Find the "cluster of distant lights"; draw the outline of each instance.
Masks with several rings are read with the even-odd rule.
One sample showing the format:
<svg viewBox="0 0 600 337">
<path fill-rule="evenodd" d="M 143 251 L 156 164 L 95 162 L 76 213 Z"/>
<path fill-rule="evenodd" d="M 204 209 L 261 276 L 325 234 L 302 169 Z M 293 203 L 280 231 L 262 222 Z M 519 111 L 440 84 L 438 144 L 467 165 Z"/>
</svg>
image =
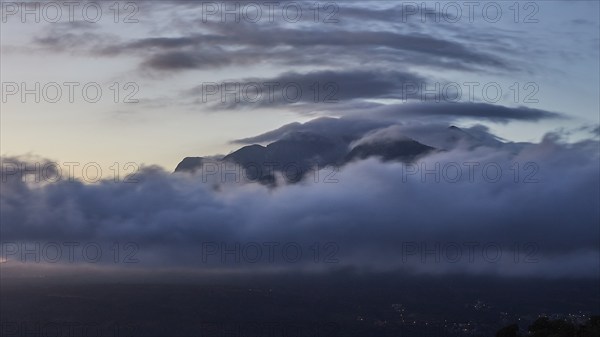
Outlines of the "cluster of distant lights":
<svg viewBox="0 0 600 337">
<path fill-rule="evenodd" d="M 454 322 L 455 323 L 450 323 L 464 332 L 468 332 L 471 328 L 471 322 L 462 323 Z M 406 323 L 411 324 L 411 322 L 406 322 L 404 319 L 403 314 L 405 310 L 404 306 L 400 304 L 393 304 L 392 306 L 400 315 L 402 323 Z M 570 314 L 565 315 L 572 318 L 584 318 L 588 316 L 580 311 L 578 314 L 568 313 Z M 543 317 L 550 317 L 555 316 L 559 317 L 564 315 L 560 314 L 547 314 L 543 313 L 541 314 L 537 314 L 538 318 Z M 361 316 L 357 316 L 357 321 L 365 321 L 365 317 Z M 444 327 L 447 328 L 448 326 L 448 322 L 445 318 L 444 323 Z M 417 321 L 413 319 L 412 324 L 415 325 L 417 324 Z M 509 315 L 505 311 L 500 313 L 504 315 Z M 430 322 L 424 322 L 425 325 L 428 326 Z M 522 320 L 519 316 L 518 321 Z M 383 321 L 386 323 L 388 321 Z"/>
</svg>

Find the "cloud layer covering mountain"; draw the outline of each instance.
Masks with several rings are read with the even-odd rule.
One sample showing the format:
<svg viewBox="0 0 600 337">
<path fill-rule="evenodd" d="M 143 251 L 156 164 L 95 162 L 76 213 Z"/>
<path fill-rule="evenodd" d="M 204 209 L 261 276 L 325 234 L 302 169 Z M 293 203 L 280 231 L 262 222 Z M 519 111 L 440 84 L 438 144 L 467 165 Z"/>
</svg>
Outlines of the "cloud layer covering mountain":
<svg viewBox="0 0 600 337">
<path fill-rule="evenodd" d="M 170 173 L 156 167 L 145 167 L 135 176 L 139 181 L 133 184 L 115 183 L 109 180 L 90 185 L 80 181 L 61 181 L 50 184 L 31 182 L 35 171 L 19 172 L 17 162 L 32 168 L 36 159 L 3 157 L 1 190 L 3 254 L 8 265 L 17 266 L 22 252 L 8 251 L 6 243 L 93 242 L 107 248 L 114 242 L 134 242 L 137 247 L 136 256 L 138 268 L 179 268 L 190 271 L 299 270 L 311 271 L 353 268 L 360 270 L 404 270 L 408 272 L 496 274 L 506 276 L 597 277 L 598 253 L 599 155 L 597 138 L 568 144 L 557 134 L 549 134 L 539 143 L 514 143 L 501 140 L 482 126 L 460 129 L 441 124 L 391 123 L 344 118 L 327 118 L 300 124 L 291 124 L 260 136 L 238 141 L 244 143 L 282 141 L 298 133 L 317 135 L 332 140 L 344 140 L 348 150 L 366 144 L 389 144 L 409 138 L 437 149 L 412 160 L 383 160 L 377 155 L 360 156 L 336 168 L 322 167 L 308 173 L 302 181 L 288 181 L 283 173 L 276 174 L 277 187 L 243 180 L 236 182 L 230 168 L 222 182 L 221 172 Z M 322 250 L 315 262 L 315 247 Z M 301 137 L 300 142 L 315 140 Z"/>
</svg>

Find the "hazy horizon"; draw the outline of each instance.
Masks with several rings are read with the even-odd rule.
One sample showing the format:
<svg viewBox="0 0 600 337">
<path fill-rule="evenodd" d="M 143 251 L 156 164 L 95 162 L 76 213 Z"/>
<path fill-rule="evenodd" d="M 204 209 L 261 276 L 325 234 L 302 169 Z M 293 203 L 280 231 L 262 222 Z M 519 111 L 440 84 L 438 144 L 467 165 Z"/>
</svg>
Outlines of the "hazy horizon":
<svg viewBox="0 0 600 337">
<path fill-rule="evenodd" d="M 170 336 L 293 336 L 600 337 L 600 106 L 600 1 L 468 1 L 464 2 L 358 1 L 115 1 L 1 2 L 0 46 L 0 336 L 21 336 L 41 331 L 47 335 Z"/>
</svg>

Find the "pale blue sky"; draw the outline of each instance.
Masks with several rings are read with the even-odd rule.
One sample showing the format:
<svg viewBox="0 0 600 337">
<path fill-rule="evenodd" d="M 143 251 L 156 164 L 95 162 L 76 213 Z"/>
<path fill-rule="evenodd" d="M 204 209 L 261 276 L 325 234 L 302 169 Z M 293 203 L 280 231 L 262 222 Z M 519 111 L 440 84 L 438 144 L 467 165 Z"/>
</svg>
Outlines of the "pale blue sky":
<svg viewBox="0 0 600 337">
<path fill-rule="evenodd" d="M 455 23 L 422 22 L 416 17 L 406 22 L 397 17 L 375 17 L 376 13 L 390 13 L 390 6 L 398 6 L 398 2 L 381 2 L 360 8 L 373 10 L 373 21 L 351 15 L 349 9 L 360 7 L 356 3 L 340 5 L 337 25 L 318 22 L 288 23 L 276 16 L 274 24 L 259 22 L 260 32 L 250 39 L 273 39 L 284 29 L 306 31 L 326 38 L 333 32 L 343 31 L 350 34 L 357 31 L 393 32 L 414 36 L 426 35 L 437 39 L 458 42 L 477 52 L 491 55 L 514 67 L 509 69 L 485 65 L 475 65 L 477 69 L 461 69 L 450 65 L 445 69 L 427 64 L 446 58 L 443 54 L 433 55 L 426 63 L 410 54 L 405 63 L 395 63 L 391 57 L 378 63 L 380 48 L 371 46 L 366 60 L 363 53 L 365 46 L 348 44 L 339 56 L 339 64 L 318 54 L 313 62 L 300 45 L 265 47 L 253 43 L 244 50 L 254 57 L 250 60 L 239 58 L 223 66 L 190 68 L 174 71 L 161 71 L 143 66 L 145 50 L 125 50 L 114 53 L 98 53 L 102 46 L 123 46 L 140 39 L 189 37 L 210 33 L 215 27 L 199 21 L 202 8 L 190 1 L 186 10 L 172 4 L 139 3 L 138 23 L 113 23 L 112 13 L 107 12 L 99 22 L 22 23 L 18 16 L 10 16 L 1 26 L 1 63 L 2 83 L 25 82 L 29 85 L 66 82 L 99 83 L 105 93 L 99 103 L 86 103 L 77 90 L 74 104 L 63 98 L 60 103 L 34 102 L 31 95 L 24 104 L 14 95 L 1 104 L 1 155 L 35 154 L 59 161 L 97 162 L 104 166 L 117 162 L 135 162 L 139 164 L 158 164 L 170 170 L 184 157 L 226 153 L 238 147 L 229 141 L 262 133 L 294 121 L 304 122 L 318 116 L 319 107 L 294 108 L 288 105 L 245 109 L 214 110 L 198 101 L 199 95 L 190 94 L 190 90 L 204 82 L 219 82 L 232 79 L 273 78 L 285 72 L 305 73 L 325 69 L 365 70 L 372 68 L 409 71 L 434 81 L 460 83 L 474 81 L 482 83 L 497 82 L 506 96 L 496 104 L 527 107 L 561 113 L 570 118 L 500 124 L 484 120 L 457 119 L 461 125 L 485 124 L 502 137 L 516 141 L 539 141 L 544 134 L 562 127 L 574 129 L 584 125 L 597 125 L 599 121 L 599 4 L 595 1 L 538 1 L 537 23 L 514 23 L 508 2 L 498 2 L 505 11 L 501 21 L 490 23 L 477 16 L 472 24 L 464 18 Z M 515 81 L 522 85 L 533 81 L 539 88 L 538 103 L 512 102 L 508 90 Z M 114 83 L 134 82 L 138 85 L 137 104 L 114 103 L 110 86 Z M 245 41 L 221 45 L 220 40 L 202 41 L 202 48 L 221 51 L 224 55 L 235 54 Z M 221 36 L 236 35 L 242 24 L 215 23 Z M 291 57 L 288 63 L 279 58 L 273 61 L 272 54 L 283 50 Z M 467 64 L 468 60 L 450 60 Z"/>
</svg>

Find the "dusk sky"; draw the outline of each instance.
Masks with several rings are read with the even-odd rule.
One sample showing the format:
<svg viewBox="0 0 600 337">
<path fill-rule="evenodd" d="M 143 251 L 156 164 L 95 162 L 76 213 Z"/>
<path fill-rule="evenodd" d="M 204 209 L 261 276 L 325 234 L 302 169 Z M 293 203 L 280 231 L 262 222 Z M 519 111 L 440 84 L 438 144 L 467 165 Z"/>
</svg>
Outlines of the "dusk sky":
<svg viewBox="0 0 600 337">
<path fill-rule="evenodd" d="M 441 239 L 465 226 L 474 238 L 538 241 L 534 234 L 552 224 L 556 227 L 544 239 L 549 261 L 522 269 L 511 265 L 500 268 L 505 273 L 563 275 L 573 270 L 549 267 L 560 262 L 588 276 L 599 272 L 586 267 L 598 261 L 589 231 L 597 227 L 598 175 L 599 44 L 598 1 L 475 4 L 390 2 L 296 3 L 150 1 L 117 4 L 83 2 L 71 7 L 54 3 L 2 3 L 2 171 L 5 235 L 20 240 L 55 233 L 80 240 L 84 237 L 107 239 L 119 233 L 149 243 L 162 233 L 185 233 L 184 237 L 239 237 L 241 241 L 254 237 L 323 238 L 362 218 L 354 233 L 331 239 L 347 245 L 348 265 L 372 264 L 354 254 L 364 251 L 377 256 L 397 247 L 399 237 Z M 242 165 L 238 175 L 250 172 L 249 162 L 259 164 L 261 181 L 278 184 L 275 189 L 258 183 L 228 183 L 226 166 L 214 173 L 200 161 L 209 159 Z M 288 160 L 315 177 L 316 185 L 303 173 L 299 185 L 284 181 Z M 168 235 L 154 248 L 185 247 L 178 235 Z M 396 269 L 385 257 L 370 267 Z M 387 249 L 378 237 L 386 232 L 395 238 Z M 282 165 L 271 174 L 264 172 L 269 161 Z M 503 210 L 495 217 L 482 219 L 485 210 Z M 573 226 L 562 223 L 576 214 L 582 220 Z M 571 240 L 557 244 L 563 230 L 569 231 Z M 150 249 L 147 264 L 154 265 L 157 251 Z M 261 200 L 255 209 L 247 207 L 247 198 Z M 185 267 L 188 261 L 178 253 L 171 257 Z M 371 240 L 354 242 L 373 229 Z M 157 188 L 150 202 L 144 190 Z M 197 215 L 208 220 L 193 224 Z M 458 191 L 464 198 L 449 197 Z M 381 209 L 375 217 L 369 209 Z M 432 206 L 441 210 L 429 215 Z M 280 206 L 294 199 L 293 206 Z M 125 184 L 129 178 L 140 184 Z"/>
<path fill-rule="evenodd" d="M 509 118 L 502 120 L 455 115 L 448 117 L 461 125 L 485 124 L 501 137 L 515 141 L 539 141 L 546 132 L 564 129 L 574 133 L 572 137 L 588 137 L 575 130 L 584 125 L 598 124 L 598 1 L 540 1 L 517 12 L 507 3 L 500 3 L 501 14 L 496 18 L 497 7 L 481 4 L 472 8 L 439 2 L 424 7 L 431 11 L 438 5 L 438 16 L 428 14 L 423 18 L 412 2 L 344 2 L 320 10 L 318 20 L 308 4 L 303 4 L 302 16 L 296 20 L 297 7 L 261 5 L 257 8 L 238 1 L 240 22 L 236 24 L 234 15 L 222 17 L 221 9 L 213 12 L 210 3 L 149 1 L 130 8 L 121 7 L 115 24 L 115 10 L 106 5 L 98 19 L 96 7 L 74 7 L 70 18 L 68 6 L 60 6 L 62 17 L 54 23 L 48 21 L 56 16 L 56 7 L 40 8 L 40 23 L 35 23 L 36 15 L 4 10 L 2 29 L 2 82 L 26 83 L 31 88 L 53 82 L 60 84 L 63 96 L 56 104 L 42 98 L 38 104 L 30 94 L 22 104 L 19 92 L 5 97 L 2 110 L 2 155 L 34 154 L 58 161 L 100 162 L 105 168 L 115 162 L 132 162 L 149 165 L 156 164 L 170 170 L 185 156 L 225 154 L 237 148 L 230 141 L 259 134 L 291 122 L 304 122 L 320 116 L 340 116 L 366 102 L 399 104 L 403 85 L 427 83 L 429 89 L 435 91 L 435 83 L 460 85 L 462 93 L 456 100 L 486 102 L 509 107 L 525 107 L 558 113 L 562 118 Z M 288 73 L 286 80 L 296 83 L 304 75 L 321 71 L 336 73 L 341 77 L 320 77 L 323 82 L 337 82 L 337 103 L 314 103 L 310 89 L 304 88 L 302 104 L 248 104 L 244 110 L 202 102 L 201 84 L 256 79 L 262 84 Z M 87 103 L 82 94 L 83 85 L 91 82 L 99 84 L 104 94 L 97 103 Z M 63 82 L 77 82 L 72 103 L 68 101 L 68 88 Z M 119 103 L 114 103 L 114 82 L 121 85 Z M 371 88 L 363 96 L 354 93 L 361 84 Z M 384 79 L 395 72 L 415 77 Z M 464 82 L 475 82 L 472 99 Z M 124 103 L 126 95 L 137 91 L 130 97 L 140 103 Z M 503 93 L 496 103 L 496 82 Z M 483 86 L 490 83 L 495 86 L 487 89 L 488 97 L 484 97 Z M 411 109 L 398 104 L 394 109 L 400 112 Z M 363 115 L 370 116 L 369 108 L 361 108 Z M 453 96 L 456 87 L 448 87 Z M 122 87 L 131 81 L 135 86 Z M 254 19 L 260 10 L 261 19 Z"/>
<path fill-rule="evenodd" d="M 348 1 L 317 2 L 289 1 L 100 1 L 0 2 L 0 160 L 0 176 L 0 336 L 19 336 L 18 326 L 68 320 L 94 321 L 104 328 L 116 322 L 138 325 L 137 336 L 203 336 L 198 317 L 237 324 L 239 320 L 333 322 L 341 328 L 339 336 L 424 336 L 402 332 L 404 328 L 440 326 L 446 337 L 486 336 L 517 337 L 546 337 L 554 327 L 571 324 L 564 336 L 600 337 L 600 138 L 600 1 L 476 1 L 472 2 Z"/>
</svg>

